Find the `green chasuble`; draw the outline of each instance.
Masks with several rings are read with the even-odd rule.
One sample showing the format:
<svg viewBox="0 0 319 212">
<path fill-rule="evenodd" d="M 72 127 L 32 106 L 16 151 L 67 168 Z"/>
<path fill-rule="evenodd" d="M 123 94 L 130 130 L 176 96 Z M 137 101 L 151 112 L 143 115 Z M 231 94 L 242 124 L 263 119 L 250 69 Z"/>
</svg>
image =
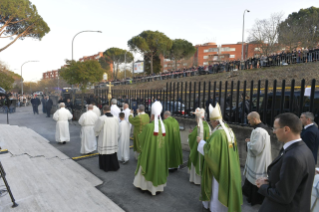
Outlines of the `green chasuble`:
<svg viewBox="0 0 319 212">
<path fill-rule="evenodd" d="M 165 140 L 169 147 L 169 155 L 168 153 L 169 161 L 169 168 L 176 168 L 183 163 L 183 159 L 181 141 L 179 125 L 178 121 L 174 118 L 170 116 L 163 121 L 166 127 L 166 133 Z"/>
<path fill-rule="evenodd" d="M 198 128 L 197 125 L 189 135 L 188 138 L 190 149 L 190 153 L 188 161 L 188 168 L 191 169 L 191 164 L 192 162 L 196 170 L 196 173 L 201 176 L 200 171 L 202 169 L 204 157 L 197 151 L 198 144 L 197 141 L 198 132 Z M 204 136 L 203 140 L 207 141 L 210 135 L 210 132 L 208 123 L 206 121 L 202 121 L 204 128 Z M 200 168 L 201 165 L 201 169 Z"/>
<path fill-rule="evenodd" d="M 240 212 L 243 201 L 241 185 L 241 175 L 239 158 L 237 144 L 235 136 L 234 135 L 235 143 L 235 149 L 232 143 L 228 143 L 226 133 L 219 124 L 216 130 L 210 137 L 207 142 L 204 146 L 204 162 L 202 175 L 201 194 L 201 201 L 211 201 L 212 183 L 212 177 L 214 177 L 219 184 L 218 199 L 224 206 L 228 207 L 228 212 Z M 232 130 L 228 127 L 229 131 Z M 226 128 L 228 126 L 225 124 Z"/>
<path fill-rule="evenodd" d="M 133 139 L 133 148 L 135 152 L 141 152 L 141 148 L 140 147 L 138 135 L 141 133 L 145 125 L 149 124 L 150 120 L 149 115 L 145 113 L 146 114 L 139 115 L 135 117 L 134 117 L 130 115 L 129 118 L 129 122 L 134 126 Z"/>
<path fill-rule="evenodd" d="M 155 187 L 159 185 L 165 184 L 167 182 L 168 172 L 168 153 L 169 147 L 162 133 L 160 121 L 158 121 L 159 127 L 159 131 L 157 136 L 154 135 L 154 121 L 151 123 L 146 125 L 143 129 L 142 133 L 140 133 L 138 137 L 140 142 L 141 152 L 139 156 L 136 170 L 135 175 L 139 172 L 140 165 L 142 169 L 141 174 L 145 177 L 146 181 L 150 181 Z"/>
</svg>

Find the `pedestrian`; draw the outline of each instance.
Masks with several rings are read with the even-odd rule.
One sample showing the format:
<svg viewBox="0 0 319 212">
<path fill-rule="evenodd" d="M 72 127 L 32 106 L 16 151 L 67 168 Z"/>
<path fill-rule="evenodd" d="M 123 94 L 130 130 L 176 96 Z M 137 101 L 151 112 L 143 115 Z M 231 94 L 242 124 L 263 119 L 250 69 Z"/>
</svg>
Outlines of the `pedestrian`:
<svg viewBox="0 0 319 212">
<path fill-rule="evenodd" d="M 42 105 L 42 109 L 43 113 L 44 114 L 48 113 L 46 111 L 46 99 L 44 95 L 42 95 L 41 101 Z"/>
<path fill-rule="evenodd" d="M 99 136 L 98 141 L 99 164 L 99 168 L 107 172 L 110 171 L 116 171 L 120 168 L 117 156 L 118 146 L 119 121 L 119 119 L 111 114 L 110 107 L 109 105 L 104 105 L 103 110 L 103 115 L 97 121 L 94 126 L 95 136 Z"/>
<path fill-rule="evenodd" d="M 199 137 L 204 140 L 208 140 L 209 136 L 210 138 L 211 129 L 209 125 L 205 120 L 205 111 L 204 109 L 196 108 L 195 112 L 192 113 L 195 115 L 197 124 L 193 130 L 191 130 L 189 135 L 188 136 L 188 143 L 190 148 L 190 152 L 188 160 L 188 173 L 190 174 L 189 181 L 194 183 L 195 184 L 201 184 L 201 175 L 202 167 L 204 162 L 204 158 L 197 150 L 198 145 L 197 141 L 197 137 Z"/>
<path fill-rule="evenodd" d="M 123 105 L 123 111 L 121 111 L 125 114 L 125 118 L 124 118 L 129 124 L 131 130 L 131 124 L 129 122 L 129 118 L 131 111 L 129 108 L 129 104 L 125 103 Z"/>
<path fill-rule="evenodd" d="M 314 117 L 313 113 L 309 112 L 303 112 L 300 117 L 300 119 L 304 128 L 301 132 L 301 137 L 303 141 L 304 141 L 311 151 L 314 157 L 315 163 L 316 165 L 317 163 L 317 157 L 319 142 L 319 132 L 318 128 L 314 123 Z"/>
<path fill-rule="evenodd" d="M 143 190 L 148 190 L 152 195 L 156 195 L 156 192 L 163 192 L 166 185 L 168 174 L 169 163 L 168 162 L 168 150 L 169 146 L 166 141 L 165 137 L 166 133 L 166 129 L 164 124 L 161 119 L 160 115 L 162 111 L 162 105 L 157 101 L 152 104 L 152 122 L 146 125 L 143 129 L 139 136 L 141 151 L 139 156 L 137 165 L 135 173 L 135 177 L 133 183 L 134 186 Z"/>
<path fill-rule="evenodd" d="M 94 126 L 99 117 L 93 112 L 93 105 L 89 105 L 88 107 L 88 111 L 82 114 L 78 122 L 81 126 L 81 148 L 80 153 L 82 154 L 86 154 L 91 153 L 95 151 L 97 147 L 97 143 L 95 134 L 94 130 Z"/>
<path fill-rule="evenodd" d="M 139 105 L 138 108 L 137 113 L 138 111 L 138 115 L 134 117 L 133 112 L 135 111 L 131 110 L 131 113 L 129 117 L 129 121 L 132 125 L 134 127 L 133 134 L 133 149 L 136 161 L 138 158 L 138 156 L 141 151 L 139 138 L 138 136 L 142 131 L 145 126 L 150 123 L 150 119 L 148 114 L 144 112 L 145 108 L 144 105 Z"/>
<path fill-rule="evenodd" d="M 123 112 L 122 111 L 119 115 L 120 119 L 119 128 L 119 135 L 118 140 L 119 138 L 118 145 L 118 160 L 123 162 L 123 164 L 124 164 L 129 161 L 130 155 L 130 126 L 129 122 L 125 120 L 125 113 Z"/>
<path fill-rule="evenodd" d="M 300 135 L 302 128 L 302 124 L 299 118 L 294 113 L 284 113 L 279 115 L 275 118 L 273 130 L 279 142 L 283 143 L 283 147 L 278 156 L 267 168 L 267 172 L 268 178 L 261 178 L 257 179 L 256 184 L 259 189 L 259 193 L 266 197 L 263 202 L 258 212 L 280 212 L 284 211 L 295 212 L 310 212 L 311 194 L 315 171 L 315 162 L 312 153 L 305 143 L 301 140 Z"/>
<path fill-rule="evenodd" d="M 212 211 L 224 212 L 229 211 L 229 212 L 234 211 L 240 212 L 243 202 L 241 184 L 241 180 L 240 165 L 236 138 L 232 130 L 222 121 L 222 115 L 219 104 L 217 103 L 214 109 L 210 104 L 209 109 L 211 125 L 214 127 L 213 131 L 209 139 L 205 141 L 199 136 L 197 138 L 198 146 L 198 150 L 204 157 L 204 162 L 202 170 L 201 195 L 200 200 L 203 200 L 203 205 L 207 210 L 208 208 Z"/>
<path fill-rule="evenodd" d="M 256 185 L 256 180 L 261 177 L 267 177 L 267 168 L 272 161 L 271 154 L 271 149 L 270 136 L 267 130 L 267 126 L 262 123 L 260 119 L 260 115 L 256 112 L 252 112 L 248 114 L 247 119 L 250 125 L 254 128 L 251 134 L 250 138 L 246 138 L 245 140 L 247 147 L 247 155 L 246 162 L 243 175 L 244 175 L 246 179 L 242 188 L 243 193 L 247 198 L 247 200 L 252 206 L 256 204 L 262 204 L 264 196 L 258 193 L 258 188 Z"/>
<path fill-rule="evenodd" d="M 38 109 L 38 107 L 41 103 L 39 99 L 38 99 L 36 95 L 35 94 L 31 100 L 31 102 L 33 110 L 34 115 L 37 114 L 39 114 Z"/>
<path fill-rule="evenodd" d="M 112 105 L 110 111 L 110 112 L 113 116 L 114 117 L 118 118 L 119 120 L 119 114 L 121 111 L 119 107 L 117 105 L 117 99 L 112 99 Z"/>
<path fill-rule="evenodd" d="M 50 117 L 51 113 L 52 105 L 53 107 L 53 102 L 48 95 L 46 98 L 46 104 L 45 102 L 46 106 L 47 117 Z"/>
<path fill-rule="evenodd" d="M 165 111 L 164 114 L 164 123 L 166 128 L 166 132 L 165 139 L 166 143 L 169 147 L 168 158 L 169 156 L 169 167 L 171 171 L 176 170 L 183 162 L 183 158 L 181 142 L 180 131 L 179 124 L 177 120 L 171 116 L 171 112 L 169 111 Z"/>
<path fill-rule="evenodd" d="M 57 120 L 56 129 L 56 135 L 55 133 L 56 142 L 57 142 L 61 144 L 66 144 L 66 142 L 70 142 L 69 121 L 68 123 L 68 120 L 71 120 L 73 116 L 72 115 L 66 108 L 65 110 L 65 103 L 60 103 L 59 105 L 60 109 L 59 109 L 53 114 L 53 118 L 56 122 Z"/>
</svg>

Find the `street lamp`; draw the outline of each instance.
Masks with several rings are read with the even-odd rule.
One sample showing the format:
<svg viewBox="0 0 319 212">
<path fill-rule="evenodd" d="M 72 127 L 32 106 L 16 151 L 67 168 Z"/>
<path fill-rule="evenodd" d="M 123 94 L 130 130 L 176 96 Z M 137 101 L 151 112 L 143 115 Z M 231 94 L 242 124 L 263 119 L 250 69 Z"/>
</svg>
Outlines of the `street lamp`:
<svg viewBox="0 0 319 212">
<path fill-rule="evenodd" d="M 21 67 L 21 82 L 22 86 L 21 84 L 22 88 L 22 92 L 21 92 L 23 96 L 23 82 L 22 73 L 22 69 L 23 65 L 27 64 L 25 63 L 36 62 L 40 62 L 38 61 L 28 61 L 24 63 L 23 63 Z"/>
<path fill-rule="evenodd" d="M 251 12 L 250 11 L 246 9 L 243 14 L 243 23 L 242 38 L 242 54 L 241 59 L 243 62 L 244 48 L 244 36 L 245 22 L 245 14 L 246 10 L 247 12 Z"/>
<path fill-rule="evenodd" d="M 86 30 L 78 32 L 73 38 L 72 41 L 72 62 L 73 60 L 73 45 L 75 37 L 81 33 L 86 32 L 92 32 L 103 33 L 100 31 Z M 73 83 L 72 86 L 72 92 L 74 93 L 73 87 Z M 73 97 L 72 99 L 74 99 Z M 74 101 L 73 102 L 74 104 Z"/>
<path fill-rule="evenodd" d="M 78 33 L 73 37 L 72 44 L 72 61 L 73 59 L 73 45 L 75 37 L 81 33 L 86 32 L 92 32 L 103 33 L 100 31 L 96 31 L 88 30 L 84 30 L 86 31 L 82 31 Z"/>
</svg>

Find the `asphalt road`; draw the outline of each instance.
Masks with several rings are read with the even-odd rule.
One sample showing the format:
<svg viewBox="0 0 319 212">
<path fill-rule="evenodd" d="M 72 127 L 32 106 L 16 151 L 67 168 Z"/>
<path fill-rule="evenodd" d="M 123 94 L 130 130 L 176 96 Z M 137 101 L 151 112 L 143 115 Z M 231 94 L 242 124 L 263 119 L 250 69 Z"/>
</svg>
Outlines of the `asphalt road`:
<svg viewBox="0 0 319 212">
<path fill-rule="evenodd" d="M 134 173 L 136 168 L 137 162 L 133 156 L 133 151 L 131 148 L 130 161 L 126 164 L 120 164 L 120 169 L 115 172 L 105 172 L 99 169 L 98 164 L 98 157 L 94 157 L 80 160 L 77 162 L 92 173 L 105 182 L 97 188 L 118 205 L 126 211 L 131 212 L 178 212 L 182 211 L 185 212 L 206 211 L 199 200 L 200 191 L 200 187 L 189 182 L 189 176 L 187 172 L 187 167 L 182 168 L 174 172 L 169 174 L 167 185 L 162 193 L 152 196 L 149 192 L 138 189 L 133 186 Z M 31 107 L 18 108 L 15 114 L 9 114 L 9 121 L 11 125 L 25 126 L 33 130 L 50 141 L 50 144 L 58 149 L 69 157 L 81 156 L 80 151 L 80 126 L 76 123 L 70 123 L 70 129 L 71 141 L 65 145 L 60 145 L 55 142 L 55 127 L 56 123 L 52 118 L 48 118 L 40 111 L 40 115 L 33 115 Z M 244 203 L 242 207 L 242 212 L 257 212 L 260 206 L 251 207 L 247 202 L 244 196 Z M 0 114 L 0 124 L 6 124 L 6 114 Z M 183 151 L 184 162 L 186 162 L 188 157 L 189 152 Z"/>
</svg>

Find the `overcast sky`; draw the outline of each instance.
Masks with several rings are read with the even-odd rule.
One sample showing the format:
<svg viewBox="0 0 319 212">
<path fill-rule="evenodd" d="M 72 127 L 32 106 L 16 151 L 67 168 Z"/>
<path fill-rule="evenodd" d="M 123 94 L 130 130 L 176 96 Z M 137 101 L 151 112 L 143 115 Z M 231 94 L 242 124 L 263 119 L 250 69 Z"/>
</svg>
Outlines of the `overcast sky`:
<svg viewBox="0 0 319 212">
<path fill-rule="evenodd" d="M 65 64 L 65 59 L 71 59 L 71 44 L 74 35 L 83 30 L 99 30 L 103 33 L 83 33 L 77 36 L 74 42 L 74 59 L 77 60 L 82 57 L 102 52 L 111 47 L 123 48 L 128 50 L 127 41 L 145 30 L 157 30 L 165 34 L 172 39 L 186 39 L 195 45 L 210 42 L 215 42 L 219 45 L 241 42 L 242 36 L 243 10 L 250 9 L 250 13 L 246 14 L 246 27 L 245 38 L 256 19 L 268 19 L 272 13 L 283 12 L 285 18 L 291 13 L 303 8 L 307 8 L 312 6 L 319 7 L 319 0 L 270 0 L 266 1 L 246 0 L 241 1 L 235 0 L 222 1 L 210 0 L 163 0 L 159 1 L 147 0 L 119 0 L 115 1 L 105 0 L 30 0 L 37 8 L 39 13 L 52 30 L 40 41 L 27 38 L 26 40 L 16 42 L 6 50 L 0 53 L 0 60 L 6 63 L 12 71 L 20 74 L 22 64 L 29 60 L 38 60 L 38 63 L 29 63 L 23 66 L 23 76 L 26 82 L 40 80 L 43 72 L 56 70 Z M 11 40 L 5 39 L 0 39 L 0 47 L 4 46 Z M 137 56 L 135 59 L 142 59 Z"/>
</svg>

